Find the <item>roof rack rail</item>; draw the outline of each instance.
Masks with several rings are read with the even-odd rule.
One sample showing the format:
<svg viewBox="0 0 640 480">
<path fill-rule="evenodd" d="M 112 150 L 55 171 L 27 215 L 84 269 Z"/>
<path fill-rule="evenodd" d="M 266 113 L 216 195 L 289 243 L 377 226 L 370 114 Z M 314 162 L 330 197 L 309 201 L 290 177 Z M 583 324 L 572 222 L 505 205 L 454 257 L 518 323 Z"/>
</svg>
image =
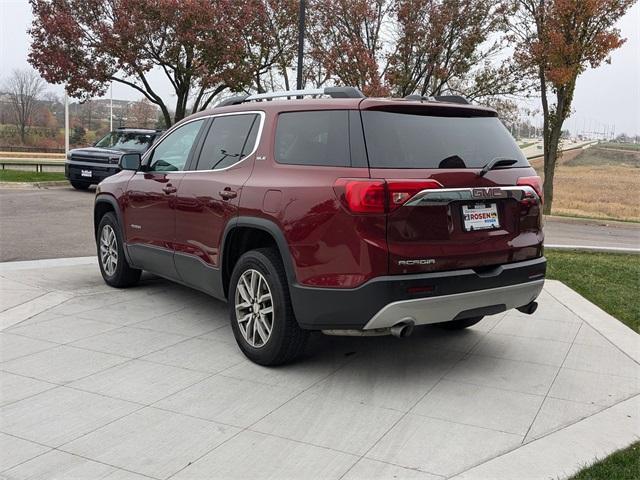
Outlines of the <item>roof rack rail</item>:
<svg viewBox="0 0 640 480">
<path fill-rule="evenodd" d="M 365 98 L 364 94 L 358 89 L 354 87 L 326 87 L 325 88 L 298 90 L 281 91 L 275 92 L 254 94 L 250 95 L 242 95 L 234 96 L 224 100 L 216 105 L 215 108 L 233 105 L 237 105 L 245 102 L 254 101 L 268 101 L 276 98 L 291 97 L 297 98 L 305 96 L 313 96 L 326 95 L 332 98 Z"/>
<path fill-rule="evenodd" d="M 248 97 L 248 95 L 236 95 L 223 100 L 217 104 L 216 104 L 215 108 L 227 106 L 240 104 L 244 102 Z"/>
<path fill-rule="evenodd" d="M 459 95 L 451 95 L 429 96 L 423 96 L 415 94 L 404 96 L 404 100 L 415 101 L 419 101 L 423 102 L 427 101 L 445 102 L 463 104 L 470 104 L 470 102 L 465 98 Z"/>
</svg>

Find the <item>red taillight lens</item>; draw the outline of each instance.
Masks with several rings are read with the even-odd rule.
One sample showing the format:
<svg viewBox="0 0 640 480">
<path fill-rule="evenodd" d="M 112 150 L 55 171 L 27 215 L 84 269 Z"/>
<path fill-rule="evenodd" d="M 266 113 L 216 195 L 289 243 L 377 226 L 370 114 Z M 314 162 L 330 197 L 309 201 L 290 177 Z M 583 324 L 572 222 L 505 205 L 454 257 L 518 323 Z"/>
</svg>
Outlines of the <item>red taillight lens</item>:
<svg viewBox="0 0 640 480">
<path fill-rule="evenodd" d="M 522 177 L 518 178 L 517 183 L 518 186 L 529 186 L 533 188 L 539 197 L 542 203 L 544 200 L 544 196 L 542 182 L 541 177 L 537 176 L 532 176 L 528 177 Z"/>
<path fill-rule="evenodd" d="M 397 180 L 365 179 L 339 179 L 335 181 L 334 190 L 345 206 L 353 213 L 366 214 L 380 214 L 390 212 L 403 205 L 417 193 L 425 189 L 443 187 L 440 183 L 434 180 Z"/>
<path fill-rule="evenodd" d="M 434 180 L 387 180 L 388 202 L 388 211 L 392 211 L 403 205 L 415 195 L 419 192 L 426 189 L 432 189 L 441 188 L 442 184 Z"/>
<path fill-rule="evenodd" d="M 354 213 L 384 213 L 386 205 L 385 196 L 385 184 L 384 180 L 357 179 L 339 179 L 335 182 L 334 189 L 338 196 L 349 210 Z"/>
</svg>

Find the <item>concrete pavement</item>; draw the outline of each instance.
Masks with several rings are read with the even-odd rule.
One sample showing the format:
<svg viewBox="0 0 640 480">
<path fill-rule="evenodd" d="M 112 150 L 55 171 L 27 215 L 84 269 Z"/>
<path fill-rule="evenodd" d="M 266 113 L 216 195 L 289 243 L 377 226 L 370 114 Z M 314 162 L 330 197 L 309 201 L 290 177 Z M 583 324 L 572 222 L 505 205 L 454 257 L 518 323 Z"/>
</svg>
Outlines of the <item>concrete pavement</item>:
<svg viewBox="0 0 640 480">
<path fill-rule="evenodd" d="M 344 479 L 404 478 L 431 480 L 447 478 L 482 479 L 544 479 L 568 476 L 595 458 L 627 445 L 640 437 L 640 336 L 563 285 L 549 280 L 533 317 L 514 312 L 489 317 L 465 332 L 447 332 L 425 327 L 403 341 L 391 337 L 345 338 L 314 335 L 305 358 L 293 365 L 269 369 L 249 363 L 239 351 L 231 334 L 226 305 L 197 292 L 147 275 L 138 287 L 120 291 L 104 286 L 93 258 L 0 264 L 0 478 L 144 478 L 167 479 L 299 478 Z"/>
</svg>

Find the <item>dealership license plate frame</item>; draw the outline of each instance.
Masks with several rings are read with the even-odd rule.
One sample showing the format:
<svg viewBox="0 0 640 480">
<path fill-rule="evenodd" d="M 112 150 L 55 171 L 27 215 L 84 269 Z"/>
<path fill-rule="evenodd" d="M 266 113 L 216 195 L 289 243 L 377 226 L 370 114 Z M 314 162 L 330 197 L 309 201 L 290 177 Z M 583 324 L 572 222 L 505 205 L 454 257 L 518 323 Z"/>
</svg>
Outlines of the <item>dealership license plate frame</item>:
<svg viewBox="0 0 640 480">
<path fill-rule="evenodd" d="M 481 203 L 468 204 L 462 205 L 461 212 L 463 230 L 466 232 L 470 232 L 486 230 L 496 230 L 500 228 L 500 219 L 498 211 L 498 204 L 495 202 L 485 202 Z M 493 216 L 487 219 L 467 219 L 467 215 L 471 213 L 488 213 Z"/>
</svg>

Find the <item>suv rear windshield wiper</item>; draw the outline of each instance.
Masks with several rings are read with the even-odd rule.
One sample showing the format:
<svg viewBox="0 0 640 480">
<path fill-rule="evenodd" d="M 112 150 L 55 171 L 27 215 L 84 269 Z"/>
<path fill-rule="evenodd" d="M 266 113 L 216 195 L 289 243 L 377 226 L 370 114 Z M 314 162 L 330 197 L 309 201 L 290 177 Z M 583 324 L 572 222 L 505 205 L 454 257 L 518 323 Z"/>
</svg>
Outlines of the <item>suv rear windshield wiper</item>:
<svg viewBox="0 0 640 480">
<path fill-rule="evenodd" d="M 478 175 L 478 176 L 482 177 L 491 170 L 498 167 L 509 166 L 514 164 L 518 162 L 518 160 L 508 158 L 500 157 L 496 157 L 487 163 L 481 170 Z"/>
</svg>

